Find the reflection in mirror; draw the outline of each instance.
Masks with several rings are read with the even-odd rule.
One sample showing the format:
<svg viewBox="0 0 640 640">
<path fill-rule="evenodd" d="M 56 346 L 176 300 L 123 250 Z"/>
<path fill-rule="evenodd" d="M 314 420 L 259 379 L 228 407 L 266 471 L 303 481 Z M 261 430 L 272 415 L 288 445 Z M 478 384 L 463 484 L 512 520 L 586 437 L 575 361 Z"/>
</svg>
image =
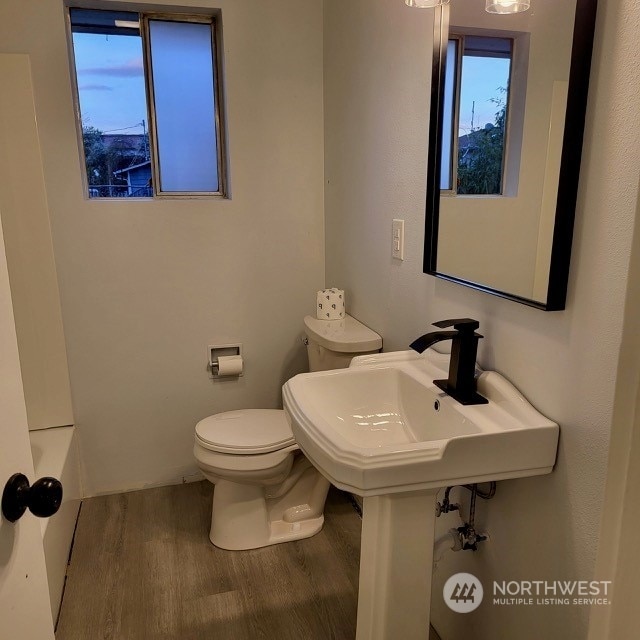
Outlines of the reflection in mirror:
<svg viewBox="0 0 640 640">
<path fill-rule="evenodd" d="M 425 244 L 425 272 L 548 310 L 564 308 L 584 119 L 596 0 L 535 1 L 527 12 L 508 15 L 487 13 L 484 2 L 476 0 L 454 0 L 436 11 L 436 41 L 432 86 L 431 139 L 438 142 L 429 154 L 427 233 Z"/>
<path fill-rule="evenodd" d="M 507 108 L 509 100 L 509 81 L 513 44 L 512 39 L 499 37 L 471 36 L 449 34 L 445 68 L 445 86 L 441 159 L 442 157 L 440 190 L 461 195 L 499 195 L 503 193 L 502 185 L 503 167 L 505 152 L 505 132 Z"/>
</svg>

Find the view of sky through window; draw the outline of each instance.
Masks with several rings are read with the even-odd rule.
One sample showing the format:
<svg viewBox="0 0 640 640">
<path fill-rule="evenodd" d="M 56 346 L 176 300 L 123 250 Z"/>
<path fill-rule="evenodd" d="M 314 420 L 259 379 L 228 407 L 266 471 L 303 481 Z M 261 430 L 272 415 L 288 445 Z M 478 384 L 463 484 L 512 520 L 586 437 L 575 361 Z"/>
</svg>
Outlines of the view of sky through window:
<svg viewBox="0 0 640 640">
<path fill-rule="evenodd" d="M 473 129 L 482 128 L 488 123 L 495 124 L 496 113 L 500 106 L 493 101 L 506 101 L 506 94 L 501 89 L 508 89 L 510 66 L 510 58 L 499 58 L 465 55 L 463 59 L 460 103 L 459 126 L 459 135 L 462 136 L 469 133 Z"/>
<path fill-rule="evenodd" d="M 94 33 L 73 33 L 73 43 L 75 55 L 79 98 L 83 125 L 93 127 L 105 133 L 143 133 L 143 120 L 148 131 L 142 46 L 142 40 L 140 36 L 98 34 Z"/>
</svg>

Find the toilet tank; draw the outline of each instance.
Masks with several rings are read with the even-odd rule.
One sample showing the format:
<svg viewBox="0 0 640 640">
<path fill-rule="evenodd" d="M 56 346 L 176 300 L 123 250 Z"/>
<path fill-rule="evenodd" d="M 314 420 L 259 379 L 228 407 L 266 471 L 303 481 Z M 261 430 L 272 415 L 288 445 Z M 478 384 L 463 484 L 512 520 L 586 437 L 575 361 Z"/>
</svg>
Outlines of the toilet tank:
<svg viewBox="0 0 640 640">
<path fill-rule="evenodd" d="M 351 316 L 346 315 L 344 320 L 320 320 L 311 316 L 306 316 L 304 320 L 306 333 L 308 341 L 307 347 L 310 371 L 321 371 L 348 367 L 353 357 L 360 355 L 366 355 L 379 352 L 382 347 L 382 338 L 376 333 Z"/>
</svg>

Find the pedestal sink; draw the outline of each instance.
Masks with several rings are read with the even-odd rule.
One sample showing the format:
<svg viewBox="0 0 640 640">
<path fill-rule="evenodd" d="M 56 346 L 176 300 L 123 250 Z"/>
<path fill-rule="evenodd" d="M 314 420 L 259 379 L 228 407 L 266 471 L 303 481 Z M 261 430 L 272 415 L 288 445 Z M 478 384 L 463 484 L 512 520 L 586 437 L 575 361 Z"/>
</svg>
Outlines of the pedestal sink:
<svg viewBox="0 0 640 640">
<path fill-rule="evenodd" d="M 283 388 L 284 407 L 297 443 L 313 464 L 336 486 L 363 497 L 363 524 L 356 640 L 428 640 L 436 493 L 442 487 L 551 473 L 555 461 L 560 427 L 535 410 L 511 383 L 496 372 L 483 371 L 478 378 L 478 391 L 490 401 L 486 405 L 463 406 L 433 385 L 433 381 L 447 375 L 448 357 L 429 349 L 424 355 L 402 352 L 355 358 L 350 369 L 301 374 L 288 381 Z"/>
</svg>

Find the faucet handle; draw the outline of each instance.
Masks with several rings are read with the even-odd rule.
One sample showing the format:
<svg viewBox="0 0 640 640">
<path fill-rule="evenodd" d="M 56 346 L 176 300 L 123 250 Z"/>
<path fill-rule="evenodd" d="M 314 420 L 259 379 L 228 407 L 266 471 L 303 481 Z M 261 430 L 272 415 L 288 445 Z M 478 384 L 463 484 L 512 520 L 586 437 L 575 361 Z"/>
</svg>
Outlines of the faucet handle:
<svg viewBox="0 0 640 640">
<path fill-rule="evenodd" d="M 479 328 L 479 322 L 470 318 L 463 318 L 459 319 L 450 319 L 434 322 L 433 325 L 439 328 L 445 328 L 453 326 L 457 331 L 473 332 Z"/>
</svg>

